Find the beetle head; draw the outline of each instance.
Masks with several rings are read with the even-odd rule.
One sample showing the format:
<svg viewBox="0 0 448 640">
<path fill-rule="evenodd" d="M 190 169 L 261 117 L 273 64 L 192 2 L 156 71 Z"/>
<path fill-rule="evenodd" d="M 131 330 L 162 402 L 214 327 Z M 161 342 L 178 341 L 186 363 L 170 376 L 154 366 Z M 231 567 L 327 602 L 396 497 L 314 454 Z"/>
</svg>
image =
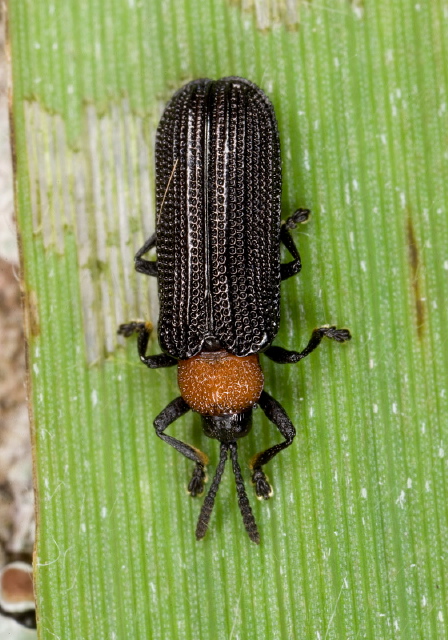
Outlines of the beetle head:
<svg viewBox="0 0 448 640">
<path fill-rule="evenodd" d="M 251 429 L 252 423 L 252 410 L 251 408 L 239 413 L 213 416 L 203 415 L 202 421 L 204 432 L 208 437 L 216 439 L 222 442 L 230 442 L 247 435 Z"/>
</svg>

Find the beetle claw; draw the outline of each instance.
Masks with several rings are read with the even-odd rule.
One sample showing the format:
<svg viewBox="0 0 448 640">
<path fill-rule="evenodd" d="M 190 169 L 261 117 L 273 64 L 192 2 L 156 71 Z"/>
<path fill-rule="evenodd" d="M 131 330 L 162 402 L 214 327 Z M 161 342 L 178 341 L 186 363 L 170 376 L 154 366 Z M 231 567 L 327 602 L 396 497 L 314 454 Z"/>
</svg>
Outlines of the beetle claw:
<svg viewBox="0 0 448 640">
<path fill-rule="evenodd" d="M 119 327 L 117 333 L 125 337 L 129 337 L 145 328 L 145 322 L 141 321 L 134 321 L 129 323 L 121 324 Z"/>
<path fill-rule="evenodd" d="M 188 486 L 188 491 L 192 497 L 195 497 L 202 494 L 204 490 L 204 486 L 206 481 L 206 474 L 203 465 L 197 464 L 193 472 L 192 477 Z"/>
<path fill-rule="evenodd" d="M 256 469 L 252 475 L 252 481 L 255 487 L 256 494 L 259 499 L 267 500 L 273 495 L 273 491 L 271 485 L 270 485 L 264 472 L 260 469 Z"/>
<path fill-rule="evenodd" d="M 307 209 L 298 209 L 287 219 L 285 223 L 285 227 L 289 230 L 291 230 L 295 228 L 297 224 L 301 224 L 307 222 L 309 218 L 311 212 Z"/>
<path fill-rule="evenodd" d="M 352 336 L 348 329 L 338 329 L 334 326 L 330 326 L 325 334 L 329 338 L 341 343 L 350 340 Z"/>
</svg>

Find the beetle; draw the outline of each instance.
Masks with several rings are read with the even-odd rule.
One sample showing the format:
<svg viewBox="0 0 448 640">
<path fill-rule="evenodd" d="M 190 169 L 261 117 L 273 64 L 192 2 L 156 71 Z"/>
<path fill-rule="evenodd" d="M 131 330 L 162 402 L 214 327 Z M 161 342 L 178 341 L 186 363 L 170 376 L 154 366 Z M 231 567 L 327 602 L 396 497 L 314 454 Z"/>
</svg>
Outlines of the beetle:
<svg viewBox="0 0 448 640">
<path fill-rule="evenodd" d="M 204 491 L 208 457 L 198 449 L 167 434 L 166 428 L 191 409 L 201 415 L 204 434 L 221 442 L 219 463 L 200 512 L 196 530 L 197 540 L 205 536 L 226 461 L 230 455 L 243 522 L 251 541 L 259 543 L 260 537 L 246 492 L 237 454 L 237 441 L 251 430 L 253 408 L 259 406 L 283 437 L 283 441 L 253 456 L 249 464 L 257 498 L 268 499 L 273 491 L 262 467 L 293 442 L 295 429 L 282 406 L 264 390 L 264 379 L 259 360 L 260 352 L 277 363 L 296 363 L 313 351 L 324 337 L 343 343 L 351 338 L 349 330 L 326 325 L 315 329 L 306 347 L 301 351 L 291 351 L 272 344 L 279 327 L 280 283 L 301 271 L 301 259 L 290 231 L 308 220 L 309 210 L 299 209 L 281 224 L 281 164 L 278 128 L 273 106 L 263 91 L 250 81 L 235 76 L 217 80 L 201 79 L 190 82 L 177 91 L 166 107 L 157 130 L 155 150 L 156 174 L 156 230 L 135 255 L 135 268 L 140 273 L 157 278 L 160 303 L 158 338 L 163 354 L 146 355 L 152 325 L 144 322 L 131 322 L 120 325 L 118 332 L 126 338 L 137 332 L 139 360 L 151 369 L 177 365 L 180 394 L 154 420 L 156 435 L 196 464 L 187 489 L 193 498 Z M 288 250 L 293 259 L 284 264 L 280 262 L 280 244 Z M 154 247 L 157 253 L 156 261 L 143 258 Z"/>
</svg>

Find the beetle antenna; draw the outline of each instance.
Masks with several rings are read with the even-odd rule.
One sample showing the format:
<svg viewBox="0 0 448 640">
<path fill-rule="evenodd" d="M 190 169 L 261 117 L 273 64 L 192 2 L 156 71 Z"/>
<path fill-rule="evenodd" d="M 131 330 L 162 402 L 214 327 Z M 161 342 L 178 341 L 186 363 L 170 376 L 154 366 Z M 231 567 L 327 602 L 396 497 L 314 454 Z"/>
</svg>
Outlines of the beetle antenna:
<svg viewBox="0 0 448 640">
<path fill-rule="evenodd" d="M 247 496 L 241 471 L 238 461 L 237 452 L 237 443 L 232 441 L 229 446 L 233 470 L 235 476 L 237 493 L 238 493 L 238 502 L 244 525 L 249 536 L 249 537 L 254 543 L 259 544 L 260 538 L 255 519 Z"/>
<path fill-rule="evenodd" d="M 196 528 L 196 539 L 198 540 L 203 538 L 207 530 L 210 518 L 213 508 L 216 496 L 223 473 L 227 457 L 229 447 L 229 443 L 221 443 L 220 454 L 220 459 L 212 483 L 203 503 Z"/>
</svg>

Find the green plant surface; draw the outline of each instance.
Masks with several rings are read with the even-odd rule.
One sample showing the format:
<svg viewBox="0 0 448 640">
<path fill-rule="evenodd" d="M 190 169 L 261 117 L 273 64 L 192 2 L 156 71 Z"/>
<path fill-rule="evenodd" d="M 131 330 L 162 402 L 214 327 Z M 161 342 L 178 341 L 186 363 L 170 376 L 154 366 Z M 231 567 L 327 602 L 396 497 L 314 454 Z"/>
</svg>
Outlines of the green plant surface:
<svg viewBox="0 0 448 640">
<path fill-rule="evenodd" d="M 23 282 L 28 312 L 29 362 L 38 522 L 35 568 L 40 640 L 165 639 L 442 639 L 448 636 L 447 552 L 448 370 L 448 218 L 447 214 L 448 122 L 448 9 L 443 0 L 389 0 L 288 2 L 209 0 L 68 0 L 64 2 L 9 2 L 9 27 L 12 59 L 17 211 L 23 254 Z M 175 370 L 149 371 L 139 363 L 134 339 L 125 344 L 115 334 L 118 323 L 140 316 L 157 321 L 156 285 L 133 271 L 133 255 L 154 228 L 154 134 L 164 105 L 176 89 L 192 78 L 246 76 L 263 88 L 274 102 L 282 141 L 284 217 L 300 206 L 312 209 L 311 222 L 294 232 L 304 266 L 301 275 L 282 284 L 282 322 L 276 345 L 303 349 L 314 326 L 329 323 L 351 328 L 353 341 L 343 346 L 327 341 L 300 365 L 279 366 L 261 356 L 268 391 L 282 403 L 298 429 L 295 443 L 267 466 L 275 493 L 268 503 L 255 500 L 245 460 L 281 437 L 257 410 L 251 435 L 241 442 L 240 459 L 262 540 L 258 547 L 243 532 L 232 475 L 227 467 L 206 539 L 198 543 L 193 536 L 202 499 L 191 499 L 185 490 L 193 465 L 155 436 L 152 419 L 178 394 Z M 169 430 L 211 454 L 210 474 L 217 463 L 218 444 L 202 435 L 199 416 L 189 413 Z M 155 337 L 150 352 L 159 352 Z"/>
</svg>

